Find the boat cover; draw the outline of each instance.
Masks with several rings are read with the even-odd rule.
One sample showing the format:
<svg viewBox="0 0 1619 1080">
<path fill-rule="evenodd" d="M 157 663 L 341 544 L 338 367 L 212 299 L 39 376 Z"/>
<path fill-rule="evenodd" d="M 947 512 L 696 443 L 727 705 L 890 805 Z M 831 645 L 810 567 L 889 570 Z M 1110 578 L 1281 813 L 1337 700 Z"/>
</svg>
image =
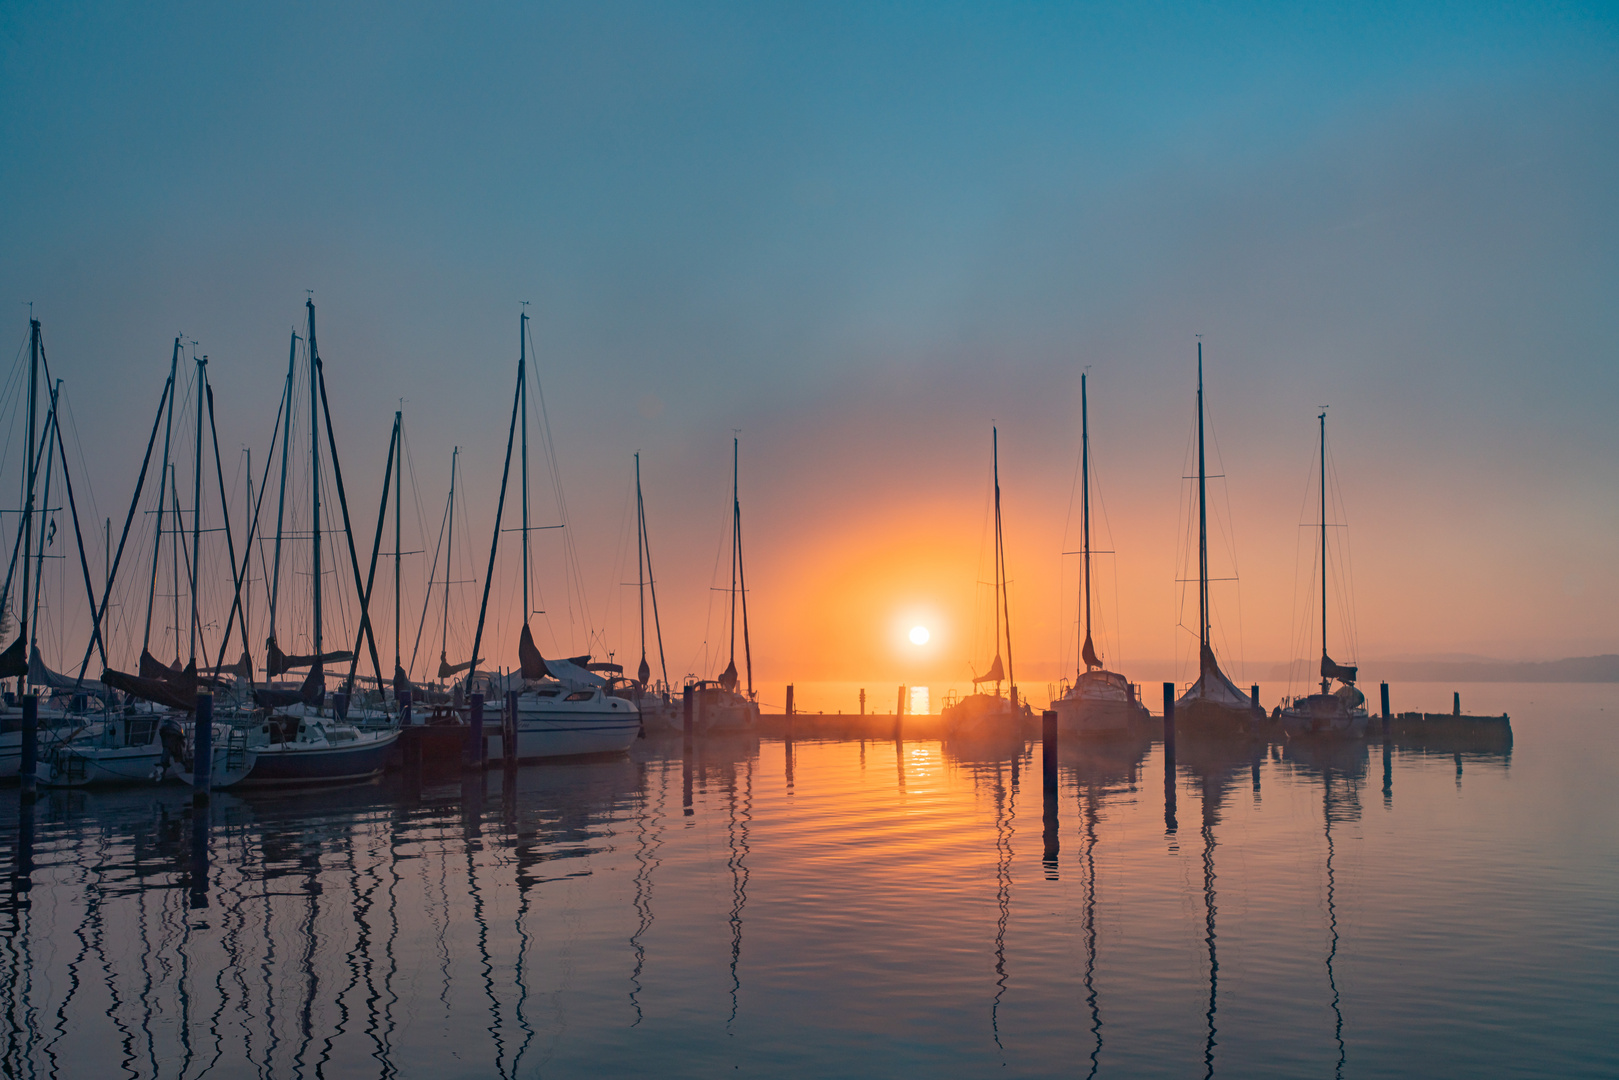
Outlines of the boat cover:
<svg viewBox="0 0 1619 1080">
<path fill-rule="evenodd" d="M 44 664 L 40 650 L 36 643 L 31 651 L 27 674 L 29 683 L 36 686 L 44 686 L 53 689 L 98 695 L 105 694 L 106 688 L 100 684 L 87 679 L 82 680 L 69 677 L 53 671 Z"/>
<path fill-rule="evenodd" d="M 1000 682 L 1005 681 L 1004 667 L 1000 655 L 997 653 L 989 669 L 984 675 L 975 677 L 972 683 L 977 684 L 987 682 Z"/>
<path fill-rule="evenodd" d="M 196 693 L 187 694 L 169 682 L 159 679 L 149 679 L 110 669 L 103 671 L 100 681 L 106 686 L 144 700 L 188 712 L 196 708 Z"/>
<path fill-rule="evenodd" d="M 1180 698 L 1177 704 L 1189 704 L 1196 701 L 1205 701 L 1218 705 L 1239 709 L 1248 709 L 1253 706 L 1249 695 L 1235 686 L 1220 669 L 1211 649 L 1205 648 L 1202 653 L 1201 675 Z"/>
<path fill-rule="evenodd" d="M 350 651 L 336 651 L 305 655 L 290 655 L 282 653 L 273 636 L 267 639 L 267 676 L 272 678 L 284 673 L 293 668 L 310 666 L 316 664 L 344 662 L 353 660 L 354 654 Z"/>
<path fill-rule="evenodd" d="M 253 695 L 256 702 L 261 708 L 281 708 L 300 703 L 313 706 L 319 705 L 325 695 L 323 666 L 317 665 L 312 667 L 299 689 L 295 690 L 274 689 L 270 688 L 260 689 L 254 688 Z"/>
<path fill-rule="evenodd" d="M 8 678 L 21 677 L 28 674 L 28 667 L 26 646 L 23 638 L 20 636 L 15 642 L 0 653 L 0 678 Z"/>
<path fill-rule="evenodd" d="M 1333 661 L 1324 650 L 1322 657 L 1320 672 L 1322 678 L 1330 679 L 1335 678 L 1339 679 L 1346 683 L 1354 683 L 1357 677 L 1358 665 L 1340 665 Z"/>
</svg>

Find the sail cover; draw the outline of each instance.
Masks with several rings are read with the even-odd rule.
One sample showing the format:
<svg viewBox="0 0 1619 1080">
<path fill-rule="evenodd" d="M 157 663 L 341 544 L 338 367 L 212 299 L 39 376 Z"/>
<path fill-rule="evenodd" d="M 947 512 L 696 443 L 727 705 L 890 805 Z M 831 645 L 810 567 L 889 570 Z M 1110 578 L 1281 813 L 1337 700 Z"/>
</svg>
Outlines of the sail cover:
<svg viewBox="0 0 1619 1080">
<path fill-rule="evenodd" d="M 107 668 L 102 674 L 101 682 L 108 687 L 118 690 L 137 698 L 188 712 L 195 710 L 195 694 L 187 694 L 165 680 L 144 678 Z"/>
<path fill-rule="evenodd" d="M 1252 701 L 1249 695 L 1236 687 L 1220 669 L 1211 649 L 1204 647 L 1201 652 L 1200 676 L 1179 699 L 1178 704 L 1185 705 L 1198 701 L 1206 701 L 1210 703 L 1237 709 L 1248 709 L 1252 707 Z"/>
<path fill-rule="evenodd" d="M 449 678 L 462 672 L 469 671 L 480 661 L 476 659 L 460 664 L 452 665 L 448 662 L 446 653 L 441 651 L 441 662 L 436 676 L 441 679 Z"/>
<path fill-rule="evenodd" d="M 520 634 L 518 649 L 521 674 L 525 680 L 538 680 L 547 677 L 549 673 L 545 660 L 538 650 L 529 627 L 525 622 Z"/>
<path fill-rule="evenodd" d="M 310 670 L 303 683 L 297 690 L 275 689 L 254 689 L 253 694 L 256 703 L 262 708 L 279 708 L 301 703 L 306 705 L 317 706 L 324 700 L 324 681 L 323 666 L 315 665 Z"/>
<path fill-rule="evenodd" d="M 32 647 L 28 669 L 28 681 L 33 685 L 84 693 L 96 694 L 105 692 L 105 687 L 88 680 L 79 680 L 54 672 L 45 665 L 37 644 Z"/>
<path fill-rule="evenodd" d="M 984 675 L 975 677 L 973 681 L 974 685 L 985 682 L 1000 682 L 1005 681 L 1004 669 L 1001 656 L 997 653 L 989 669 Z"/>
<path fill-rule="evenodd" d="M 248 682 L 252 681 L 254 667 L 249 653 L 244 650 L 238 662 L 230 665 L 222 665 L 208 670 L 219 675 L 235 675 Z"/>
<path fill-rule="evenodd" d="M 1358 665 L 1342 665 L 1335 663 L 1324 650 L 1321 662 L 1320 673 L 1322 678 L 1329 679 L 1336 678 L 1346 683 L 1354 683 L 1357 677 Z"/>
<path fill-rule="evenodd" d="M 284 673 L 293 668 L 329 663 L 352 661 L 355 655 L 350 651 L 336 651 L 307 655 L 290 655 L 282 653 L 273 636 L 267 639 L 267 676 L 272 678 Z"/>
<path fill-rule="evenodd" d="M 28 674 L 29 669 L 25 641 L 20 635 L 13 644 L 0 653 L 0 678 L 22 677 Z"/>
<path fill-rule="evenodd" d="M 717 680 L 726 691 L 735 691 L 738 684 L 738 675 L 733 657 L 727 667 Z"/>
<path fill-rule="evenodd" d="M 637 681 L 644 686 L 649 682 L 651 671 L 646 658 L 643 654 L 637 673 Z"/>
<path fill-rule="evenodd" d="M 1090 633 L 1087 632 L 1082 651 L 1082 658 L 1088 669 L 1101 668 L 1103 664 L 1095 651 Z"/>
</svg>

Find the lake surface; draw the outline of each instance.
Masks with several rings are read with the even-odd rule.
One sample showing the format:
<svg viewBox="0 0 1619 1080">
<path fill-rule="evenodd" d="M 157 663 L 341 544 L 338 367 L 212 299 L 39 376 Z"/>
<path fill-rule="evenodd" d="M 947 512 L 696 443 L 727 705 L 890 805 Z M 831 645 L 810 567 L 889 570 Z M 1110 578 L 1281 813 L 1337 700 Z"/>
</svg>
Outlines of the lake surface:
<svg viewBox="0 0 1619 1080">
<path fill-rule="evenodd" d="M 183 789 L 43 793 L 30 818 L 0 789 L 4 865 L 13 873 L 0 918 L 0 1000 L 5 1011 L 4 1076 L 76 1077 L 885 1076 L 1619 1076 L 1619 756 L 1613 741 L 1619 686 L 1465 687 L 1468 707 L 1513 714 L 1511 747 L 1369 743 L 1328 753 L 1282 744 L 1236 749 L 1179 743 L 1170 813 L 1161 743 L 1062 749 L 1054 830 L 1043 798 L 1039 744 L 975 750 L 933 740 L 708 739 L 684 758 L 680 742 L 642 742 L 627 759 L 482 774 L 291 793 L 221 794 L 195 814 Z"/>
</svg>

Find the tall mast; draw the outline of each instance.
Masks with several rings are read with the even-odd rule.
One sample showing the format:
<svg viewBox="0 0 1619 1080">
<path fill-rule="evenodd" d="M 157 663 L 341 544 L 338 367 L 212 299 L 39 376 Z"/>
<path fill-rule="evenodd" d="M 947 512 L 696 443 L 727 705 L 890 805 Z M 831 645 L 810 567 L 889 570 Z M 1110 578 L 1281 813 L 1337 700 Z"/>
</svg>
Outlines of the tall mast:
<svg viewBox="0 0 1619 1080">
<path fill-rule="evenodd" d="M 198 627 L 198 604 L 197 589 L 199 578 L 200 540 L 200 518 L 201 498 L 203 405 L 207 357 L 196 359 L 197 377 L 196 439 L 194 461 L 194 476 L 192 550 L 189 589 L 191 601 L 189 659 L 193 664 L 196 660 Z"/>
<path fill-rule="evenodd" d="M 526 394 L 526 323 L 528 319 L 526 312 L 521 312 L 520 317 L 519 401 L 522 429 L 522 578 L 523 611 L 522 622 L 526 626 L 531 610 L 530 587 L 530 509 L 528 436 Z"/>
<path fill-rule="evenodd" d="M 30 610 L 30 569 L 28 555 L 32 540 L 32 514 L 34 505 L 36 472 L 37 468 L 34 452 L 37 420 L 37 378 L 41 346 L 41 326 L 40 321 L 30 318 L 30 360 L 27 414 L 28 440 L 25 460 L 27 469 L 25 504 L 23 519 L 23 581 L 20 614 L 19 641 L 31 641 L 29 620 Z M 23 687 L 27 686 L 28 678 L 25 673 L 20 680 Z"/>
<path fill-rule="evenodd" d="M 1199 669 L 1200 676 L 1211 653 L 1208 578 L 1206 491 L 1206 468 L 1204 442 L 1204 419 L 1202 349 L 1198 341 L 1197 431 L 1198 443 L 1199 562 L 1200 604 L 1200 646 Z"/>
<path fill-rule="evenodd" d="M 998 477 L 998 430 L 992 428 L 992 447 L 995 511 L 996 555 L 997 571 L 997 589 L 1000 607 L 1000 615 L 1004 616 L 1006 655 L 1006 670 L 1010 702 L 1015 710 L 1017 699 L 1010 626 L 1009 599 L 1007 595 L 1001 508 L 1001 495 Z"/>
<path fill-rule="evenodd" d="M 1083 544 L 1084 642 L 1091 643 L 1092 621 L 1091 578 L 1091 545 L 1090 522 L 1088 434 L 1088 404 L 1086 374 L 1082 373 L 1081 379 L 1082 397 L 1082 522 Z M 1080 671 L 1089 670 L 1089 660 L 1085 657 L 1082 644 L 1081 664 Z"/>
<path fill-rule="evenodd" d="M 737 593 L 739 524 L 740 516 L 738 489 L 738 437 L 733 436 L 733 550 L 730 605 L 730 664 L 734 669 Z"/>
<path fill-rule="evenodd" d="M 1318 418 L 1320 423 L 1320 516 L 1321 574 L 1322 605 L 1321 609 L 1323 662 L 1327 657 L 1327 616 L 1326 612 L 1327 594 L 1327 529 L 1325 518 L 1325 407 Z M 1326 694 L 1329 689 L 1330 681 L 1323 670 L 1322 677 L 1322 693 Z"/>
<path fill-rule="evenodd" d="M 402 425 L 402 410 L 396 410 L 395 419 L 396 436 L 395 451 L 395 468 L 396 478 L 395 501 L 395 563 L 394 584 L 395 674 L 400 670 L 401 650 L 400 638 L 401 602 L 401 587 L 402 533 L 401 520 L 403 476 L 402 447 L 403 438 Z"/>
<path fill-rule="evenodd" d="M 315 311 L 312 299 L 306 299 L 308 325 L 307 332 L 310 377 L 311 425 L 312 564 L 313 600 L 313 651 L 318 665 L 322 647 L 322 610 L 320 486 L 319 433 L 318 412 L 318 354 L 315 321 Z"/>
<path fill-rule="evenodd" d="M 452 470 L 448 506 L 448 537 L 446 545 L 446 571 L 441 640 L 441 653 L 447 652 L 447 631 L 450 585 L 453 566 L 453 540 L 455 484 L 459 449 L 457 445 L 452 451 Z"/>
<path fill-rule="evenodd" d="M 747 595 L 740 515 L 740 502 L 735 493 L 736 483 L 736 453 L 734 445 L 734 511 L 736 554 L 736 565 L 741 602 L 747 693 L 750 699 L 754 693 L 751 675 L 751 652 L 747 608 Z"/>
<path fill-rule="evenodd" d="M 165 423 L 165 436 L 157 514 L 152 571 L 149 586 L 147 612 L 143 637 L 143 652 L 149 651 L 150 637 L 156 583 L 160 561 L 164 516 L 166 507 L 169 475 L 169 457 L 175 400 L 177 396 L 177 364 L 182 340 L 177 336 L 174 342 L 169 380 L 170 388 L 167 417 Z M 31 410 L 30 415 L 30 440 L 33 432 Z M 25 568 L 25 598 L 27 589 L 26 566 Z M 31 508 L 32 498 L 30 493 L 29 504 Z"/>
<path fill-rule="evenodd" d="M 245 589 L 241 617 L 244 641 L 244 654 L 252 647 L 248 629 L 250 616 L 251 586 L 251 555 L 246 553 L 251 549 L 254 528 L 251 447 L 245 447 L 246 502 L 244 509 L 244 537 Z M 226 657 L 220 656 L 220 663 L 225 663 Z M 249 671 L 247 676 L 250 681 L 253 673 Z"/>
<path fill-rule="evenodd" d="M 273 640 L 277 633 L 277 614 L 279 587 L 279 577 L 288 470 L 288 458 L 292 421 L 293 393 L 298 336 L 294 330 L 290 335 L 289 350 L 289 362 L 283 396 L 283 416 L 280 481 L 269 605 L 269 635 Z"/>
<path fill-rule="evenodd" d="M 647 671 L 645 625 L 645 590 L 646 586 L 644 537 L 645 533 L 644 508 L 641 487 L 639 451 L 634 456 L 637 508 L 638 591 L 638 605 L 641 651 L 641 665 L 637 672 L 643 684 L 647 681 L 643 673 Z"/>
<path fill-rule="evenodd" d="M 659 616 L 656 592 L 655 575 L 650 548 L 650 543 L 640 486 L 639 473 L 639 456 L 637 452 L 637 498 L 639 525 L 638 547 L 645 553 L 645 576 L 651 595 L 654 624 L 660 655 L 660 668 L 665 689 L 669 687 L 666 659 L 661 636 L 661 622 Z"/>
<path fill-rule="evenodd" d="M 56 447 L 52 437 L 53 428 L 57 421 L 57 403 L 61 380 L 57 380 L 54 387 L 48 386 L 50 405 L 41 433 L 45 451 L 45 475 L 40 507 L 41 525 L 38 545 L 32 608 L 29 624 L 30 628 L 29 653 L 31 658 L 33 645 L 37 636 L 38 612 L 43 594 L 43 563 L 48 540 L 46 522 L 50 512 L 49 505 L 53 475 L 54 456 Z M 24 560 L 29 556 L 25 549 Z"/>
</svg>

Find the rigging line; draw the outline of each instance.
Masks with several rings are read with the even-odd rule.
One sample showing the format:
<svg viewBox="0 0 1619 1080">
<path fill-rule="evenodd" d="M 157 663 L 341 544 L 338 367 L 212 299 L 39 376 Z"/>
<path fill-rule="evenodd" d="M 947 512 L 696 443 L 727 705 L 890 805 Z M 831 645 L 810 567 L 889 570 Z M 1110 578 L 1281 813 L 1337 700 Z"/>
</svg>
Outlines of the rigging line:
<svg viewBox="0 0 1619 1080">
<path fill-rule="evenodd" d="M 413 647 L 410 667 L 407 670 L 407 676 L 413 677 L 426 617 L 431 605 L 433 579 L 437 572 L 438 562 L 443 546 L 446 528 L 450 521 L 451 502 L 447 499 L 431 566 L 424 595 L 422 615 Z M 446 564 L 446 589 L 448 589 L 449 568 Z M 452 465 L 451 484 L 454 479 L 454 459 L 452 456 Z"/>
</svg>

